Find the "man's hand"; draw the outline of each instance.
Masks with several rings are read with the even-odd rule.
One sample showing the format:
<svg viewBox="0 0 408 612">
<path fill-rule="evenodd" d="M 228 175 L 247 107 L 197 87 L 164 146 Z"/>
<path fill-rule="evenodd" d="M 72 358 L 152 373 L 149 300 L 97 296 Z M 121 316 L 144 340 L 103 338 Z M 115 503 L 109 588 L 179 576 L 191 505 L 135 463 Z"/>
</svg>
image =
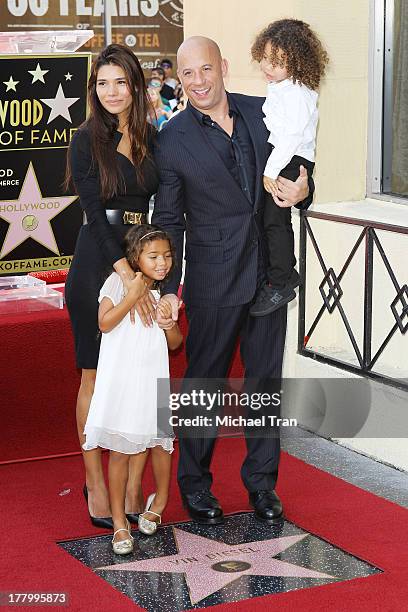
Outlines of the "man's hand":
<svg viewBox="0 0 408 612">
<path fill-rule="evenodd" d="M 300 171 L 299 176 L 295 182 L 280 176 L 277 178 L 278 191 L 278 195 L 272 195 L 273 198 L 276 205 L 282 208 L 291 207 L 303 201 L 309 195 L 308 176 L 305 166 L 300 166 Z"/>
</svg>

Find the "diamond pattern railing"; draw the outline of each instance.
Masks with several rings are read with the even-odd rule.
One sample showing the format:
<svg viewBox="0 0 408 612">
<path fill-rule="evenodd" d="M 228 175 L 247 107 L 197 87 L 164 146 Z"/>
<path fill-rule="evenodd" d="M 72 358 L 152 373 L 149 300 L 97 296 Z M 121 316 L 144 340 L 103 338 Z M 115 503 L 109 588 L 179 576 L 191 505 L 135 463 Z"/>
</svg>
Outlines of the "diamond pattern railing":
<svg viewBox="0 0 408 612">
<path fill-rule="evenodd" d="M 306 329 L 305 313 L 306 309 L 306 296 L 304 288 L 299 294 L 299 321 L 298 352 L 303 355 L 334 366 L 379 380 L 400 388 L 408 390 L 408 382 L 373 371 L 374 366 L 395 333 L 405 335 L 408 344 L 408 284 L 400 285 L 384 250 L 376 230 L 384 230 L 400 234 L 408 234 L 408 228 L 311 211 L 302 211 L 300 217 L 300 274 L 303 281 L 306 277 L 306 263 L 307 247 L 310 242 L 314 250 L 322 270 L 323 276 L 319 289 L 323 302 L 310 326 Z M 343 267 L 337 275 L 332 268 L 326 264 L 309 221 L 310 217 L 334 222 L 361 226 L 362 230 L 350 252 L 346 255 Z M 394 318 L 395 322 L 373 356 L 372 354 L 373 340 L 373 266 L 375 249 L 379 254 L 395 289 L 395 297 L 389 306 Z M 343 277 L 359 247 L 364 242 L 365 283 L 364 288 L 363 340 L 359 345 L 342 303 L 343 291 L 341 284 Z M 307 346 L 324 313 L 333 314 L 336 309 L 339 313 L 353 348 L 358 365 L 354 362 L 346 362 L 312 349 Z"/>
</svg>

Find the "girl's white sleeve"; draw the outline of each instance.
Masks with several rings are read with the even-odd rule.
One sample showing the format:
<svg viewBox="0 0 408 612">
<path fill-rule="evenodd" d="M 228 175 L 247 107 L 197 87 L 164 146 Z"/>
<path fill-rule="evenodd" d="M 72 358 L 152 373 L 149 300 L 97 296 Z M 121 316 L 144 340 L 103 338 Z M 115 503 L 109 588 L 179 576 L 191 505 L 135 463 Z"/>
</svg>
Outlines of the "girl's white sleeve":
<svg viewBox="0 0 408 612">
<path fill-rule="evenodd" d="M 290 90 L 289 95 L 283 96 L 282 101 L 284 113 L 284 118 L 283 123 L 273 141 L 269 140 L 275 146 L 267 161 L 263 175 L 275 180 L 279 175 L 281 170 L 286 166 L 299 149 L 302 143 L 304 131 L 309 122 L 311 117 L 315 110 L 316 104 L 311 104 L 309 96 L 308 98 L 300 87 Z"/>
<path fill-rule="evenodd" d="M 124 294 L 124 289 L 122 281 L 117 273 L 113 272 L 106 280 L 101 289 L 99 295 L 98 301 L 101 302 L 104 297 L 109 298 L 112 302 L 114 306 L 120 303 L 123 298 Z"/>
</svg>

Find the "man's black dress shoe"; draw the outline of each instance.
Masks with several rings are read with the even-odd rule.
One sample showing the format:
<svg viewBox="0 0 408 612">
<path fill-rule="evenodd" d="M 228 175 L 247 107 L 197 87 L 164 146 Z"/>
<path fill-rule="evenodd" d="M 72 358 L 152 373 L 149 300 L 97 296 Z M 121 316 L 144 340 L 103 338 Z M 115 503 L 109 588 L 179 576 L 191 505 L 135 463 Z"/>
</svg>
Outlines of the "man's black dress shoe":
<svg viewBox="0 0 408 612">
<path fill-rule="evenodd" d="M 210 490 L 205 489 L 192 493 L 188 493 L 182 494 L 182 500 L 184 506 L 190 515 L 191 519 L 199 523 L 208 524 L 217 524 L 223 522 L 223 511 L 218 501 L 211 492 Z"/>
<path fill-rule="evenodd" d="M 249 500 L 251 505 L 254 509 L 255 518 L 268 524 L 273 524 L 283 520 L 283 510 L 281 501 L 274 490 L 261 490 L 249 493 Z"/>
<path fill-rule="evenodd" d="M 113 524 L 112 517 L 95 517 L 91 516 L 89 512 L 88 501 L 88 492 L 86 483 L 83 488 L 83 492 L 87 505 L 89 517 L 93 526 L 104 529 L 113 529 Z"/>
</svg>

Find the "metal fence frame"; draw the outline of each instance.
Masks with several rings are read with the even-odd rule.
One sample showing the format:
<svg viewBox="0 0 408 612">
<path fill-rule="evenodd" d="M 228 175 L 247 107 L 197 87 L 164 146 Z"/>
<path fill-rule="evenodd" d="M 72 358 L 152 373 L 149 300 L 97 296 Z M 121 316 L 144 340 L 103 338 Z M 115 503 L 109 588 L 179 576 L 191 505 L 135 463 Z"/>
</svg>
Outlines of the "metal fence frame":
<svg viewBox="0 0 408 612">
<path fill-rule="evenodd" d="M 408 381 L 391 377 L 371 371 L 390 340 L 397 331 L 404 335 L 408 330 L 408 284 L 400 286 L 397 280 L 376 232 L 377 229 L 408 235 L 408 228 L 372 221 L 310 211 L 300 211 L 300 257 L 299 262 L 300 274 L 304 285 L 306 281 L 306 261 L 308 237 L 316 253 L 323 273 L 323 279 L 319 286 L 323 303 L 310 328 L 306 330 L 306 322 L 305 318 L 306 300 L 305 290 L 301 289 L 299 293 L 298 351 L 302 355 L 339 368 L 374 379 L 401 389 L 408 390 Z M 381 344 L 375 355 L 372 355 L 372 308 L 373 286 L 373 260 L 375 247 L 379 253 L 396 290 L 396 295 L 391 305 L 395 323 Z M 345 262 L 338 276 L 332 268 L 326 265 L 309 222 L 311 218 L 363 227 L 361 232 L 350 252 L 346 257 Z M 363 342 L 360 350 L 347 317 L 341 303 L 342 292 L 341 280 L 362 241 L 365 245 L 365 274 L 364 289 Z M 332 312 L 337 308 L 345 326 L 358 361 L 358 366 L 307 348 L 307 344 L 325 310 Z"/>
</svg>

